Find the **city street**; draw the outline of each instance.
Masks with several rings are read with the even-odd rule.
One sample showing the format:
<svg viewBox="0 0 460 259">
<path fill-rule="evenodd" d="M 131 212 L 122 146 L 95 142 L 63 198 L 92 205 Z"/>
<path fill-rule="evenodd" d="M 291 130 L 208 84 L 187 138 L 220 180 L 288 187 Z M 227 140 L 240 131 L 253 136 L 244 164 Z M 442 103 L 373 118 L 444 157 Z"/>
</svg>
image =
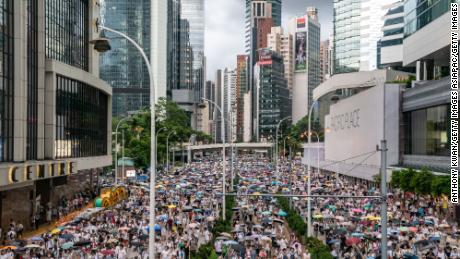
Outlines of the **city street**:
<svg viewBox="0 0 460 259">
<path fill-rule="evenodd" d="M 172 173 L 159 172 L 157 177 L 156 222 L 154 229 L 156 236 L 156 250 L 159 258 L 202 258 L 206 256 L 217 258 L 311 258 L 311 253 L 318 248 L 311 245 L 299 231 L 305 231 L 293 225 L 295 216 L 306 222 L 306 198 L 292 197 L 290 202 L 294 209 L 284 208 L 288 199 L 258 195 L 287 194 L 305 195 L 306 191 L 306 172 L 297 160 L 290 163 L 284 159 L 278 175 L 268 159 L 240 155 L 235 170 L 235 196 L 227 195 L 228 223 L 220 221 L 222 206 L 222 181 L 219 162 L 207 158 L 183 168 L 178 168 Z M 129 198 L 109 208 L 96 208 L 86 209 L 50 231 L 23 239 L 15 233 L 7 233 L 7 242 L 9 246 L 1 250 L 1 258 L 11 258 L 12 254 L 25 256 L 29 258 L 43 257 L 50 258 L 147 258 L 149 185 L 141 181 L 131 180 L 126 185 L 129 191 Z M 443 201 L 426 197 L 417 197 L 413 194 L 404 194 L 393 189 L 388 201 L 389 230 L 388 253 L 391 258 L 412 258 L 416 255 L 427 254 L 431 251 L 437 254 L 450 253 L 451 258 L 458 258 L 458 234 L 456 225 L 452 225 L 450 208 L 444 208 Z M 379 254 L 380 232 L 379 199 L 331 198 L 313 198 L 314 235 L 330 247 L 333 258 L 376 258 Z M 378 195 L 378 191 L 373 185 L 353 184 L 345 177 L 320 173 L 312 173 L 312 194 L 355 196 Z M 229 170 L 227 177 L 228 192 L 231 176 Z"/>
</svg>

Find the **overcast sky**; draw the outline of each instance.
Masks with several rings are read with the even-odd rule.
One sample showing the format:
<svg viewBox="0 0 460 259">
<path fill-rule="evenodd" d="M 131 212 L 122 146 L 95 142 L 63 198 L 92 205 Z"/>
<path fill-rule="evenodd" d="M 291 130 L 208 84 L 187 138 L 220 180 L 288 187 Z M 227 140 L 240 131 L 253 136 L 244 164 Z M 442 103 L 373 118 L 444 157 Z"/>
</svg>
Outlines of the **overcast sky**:
<svg viewBox="0 0 460 259">
<path fill-rule="evenodd" d="M 215 80 L 215 71 L 226 67 L 231 68 L 236 68 L 236 54 L 244 54 L 244 38 L 245 6 L 245 0 L 205 0 L 206 16 L 205 39 L 205 53 L 207 60 L 207 80 Z M 321 36 L 322 40 L 328 38 L 332 31 L 332 21 L 333 11 L 332 6 L 333 0 L 283 0 L 283 8 L 282 13 L 283 23 L 283 27 L 287 28 L 286 25 L 288 20 L 295 16 L 304 14 L 307 6 L 314 6 L 318 8 L 319 17 L 321 25 Z"/>
</svg>

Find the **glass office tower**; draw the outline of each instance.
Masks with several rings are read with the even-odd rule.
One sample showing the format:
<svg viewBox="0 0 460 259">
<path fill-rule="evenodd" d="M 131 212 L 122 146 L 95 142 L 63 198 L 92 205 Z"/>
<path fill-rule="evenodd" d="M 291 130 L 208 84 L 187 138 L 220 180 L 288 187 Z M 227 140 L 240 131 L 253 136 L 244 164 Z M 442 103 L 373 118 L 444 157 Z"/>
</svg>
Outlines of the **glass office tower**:
<svg viewBox="0 0 460 259">
<path fill-rule="evenodd" d="M 181 28 L 181 32 L 186 34 L 181 39 L 188 37 L 190 43 L 190 47 L 193 53 L 193 57 L 190 57 L 193 68 L 191 81 L 192 88 L 196 95 L 195 97 L 198 102 L 202 96 L 203 98 L 204 76 L 204 29 L 205 24 L 204 5 L 204 0 L 181 0 L 181 18 L 183 21 L 183 25 L 187 24 L 188 30 Z"/>
<path fill-rule="evenodd" d="M 360 24 L 361 0 L 334 0 L 334 20 L 333 24 L 334 40 L 334 73 L 343 73 L 359 71 L 360 63 Z"/>
<path fill-rule="evenodd" d="M 117 116 L 130 111 L 138 110 L 149 105 L 149 79 L 148 72 L 141 55 L 137 49 L 125 39 L 113 34 L 109 32 L 104 32 L 111 41 L 112 50 L 102 55 L 100 61 L 100 77 L 113 87 L 113 115 Z M 102 23 L 106 26 L 126 34 L 140 45 L 144 50 L 147 56 L 150 57 L 150 0 L 105 0 L 101 2 L 101 17 Z"/>
</svg>

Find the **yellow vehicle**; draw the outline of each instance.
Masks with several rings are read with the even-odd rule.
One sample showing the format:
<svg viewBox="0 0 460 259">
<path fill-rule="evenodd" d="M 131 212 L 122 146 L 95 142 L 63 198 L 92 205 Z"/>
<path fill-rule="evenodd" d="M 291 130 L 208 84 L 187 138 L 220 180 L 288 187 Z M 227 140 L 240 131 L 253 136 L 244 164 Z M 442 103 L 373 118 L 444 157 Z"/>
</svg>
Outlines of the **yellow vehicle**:
<svg viewBox="0 0 460 259">
<path fill-rule="evenodd" d="M 122 186 L 117 186 L 119 187 L 110 187 L 104 188 L 101 190 L 101 194 L 99 198 L 96 199 L 95 203 L 95 207 L 103 207 L 105 208 L 110 207 L 118 203 L 119 202 L 128 198 L 128 193 L 126 188 Z"/>
</svg>

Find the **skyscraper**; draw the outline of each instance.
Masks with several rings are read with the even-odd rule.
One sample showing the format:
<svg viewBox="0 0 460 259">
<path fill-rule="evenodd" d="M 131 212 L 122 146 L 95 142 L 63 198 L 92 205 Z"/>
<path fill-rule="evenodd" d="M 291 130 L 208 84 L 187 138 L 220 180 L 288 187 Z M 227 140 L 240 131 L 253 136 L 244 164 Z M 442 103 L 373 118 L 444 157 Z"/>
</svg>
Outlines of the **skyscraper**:
<svg viewBox="0 0 460 259">
<path fill-rule="evenodd" d="M 258 49 L 266 47 L 267 36 L 273 26 L 281 26 L 281 19 L 282 7 L 281 0 L 246 0 L 246 12 L 245 35 L 245 43 L 246 55 L 248 55 L 248 86 L 251 92 L 250 96 L 252 98 L 251 103 L 256 104 L 257 102 L 256 90 L 253 84 L 255 79 L 254 74 L 254 67 L 258 60 Z M 253 105 L 251 117 L 254 123 L 257 116 L 256 105 Z M 255 130 L 255 125 L 251 125 L 254 132 Z"/>
<path fill-rule="evenodd" d="M 305 15 L 291 19 L 289 26 L 290 33 L 294 36 L 294 75 L 292 95 L 292 119 L 294 123 L 298 121 L 308 114 L 308 110 L 313 100 L 313 91 L 320 83 L 321 76 L 320 71 L 320 25 L 318 21 L 317 9 L 313 7 L 308 7 Z"/>
<path fill-rule="evenodd" d="M 330 59 L 329 55 L 330 53 L 329 48 L 329 44 L 330 40 L 329 39 L 322 41 L 320 44 L 320 81 L 321 83 L 325 81 L 331 75 L 329 74 L 330 68 L 330 62 L 329 64 Z"/>
<path fill-rule="evenodd" d="M 100 61 L 100 74 L 101 78 L 113 87 L 113 115 L 117 116 L 128 111 L 138 110 L 149 105 L 149 79 L 148 72 L 143 59 L 138 50 L 130 43 L 126 40 L 106 31 L 107 38 L 115 38 L 111 42 L 113 50 L 102 55 Z M 140 45 L 148 56 L 150 56 L 150 0 L 135 0 L 131 1 L 125 0 L 103 0 L 101 3 L 101 23 L 106 26 L 126 34 Z"/>
<path fill-rule="evenodd" d="M 181 19 L 188 21 L 189 27 L 189 34 L 190 46 L 193 52 L 193 56 L 191 62 L 193 64 L 192 77 L 192 86 L 196 96 L 198 103 L 202 95 L 204 84 L 204 31 L 205 23 L 204 4 L 204 0 L 181 0 Z"/>
<path fill-rule="evenodd" d="M 287 81 L 289 90 L 292 91 L 294 72 L 294 63 L 293 65 L 294 57 L 293 38 L 291 34 L 285 33 L 282 27 L 272 27 L 269 35 L 268 36 L 268 48 L 278 53 L 283 56 L 284 70 L 284 74 Z"/>
<path fill-rule="evenodd" d="M 236 79 L 236 99 L 237 113 L 236 117 L 237 131 L 237 135 L 238 141 L 243 141 L 244 123 L 244 105 L 245 107 L 244 99 L 244 95 L 248 93 L 247 80 L 247 76 L 248 56 L 244 55 L 237 55 Z"/>
<path fill-rule="evenodd" d="M 236 119 L 237 113 L 236 92 L 237 74 L 236 70 L 232 70 L 225 68 L 223 75 L 223 87 L 222 94 L 223 92 L 222 100 L 225 125 L 226 131 L 225 130 L 226 138 L 227 143 L 232 141 L 232 140 L 236 141 L 237 130 Z"/>
<path fill-rule="evenodd" d="M 398 0 L 370 0 L 366 1 L 360 0 L 334 0 L 334 20 L 333 24 L 334 40 L 334 74 L 361 71 L 368 71 L 377 69 L 377 43 L 382 35 L 381 29 L 383 24 L 382 16 L 385 14 L 384 6 L 395 2 Z"/>
<path fill-rule="evenodd" d="M 256 94 L 256 102 L 254 105 L 256 112 L 254 133 L 253 133 L 258 141 L 265 141 L 275 138 L 277 124 L 284 118 L 291 115 L 291 100 L 289 96 L 289 91 L 287 85 L 287 81 L 284 77 L 284 70 L 283 57 L 279 54 L 269 49 L 264 49 L 259 51 L 259 60 L 254 70 Z"/>
</svg>

